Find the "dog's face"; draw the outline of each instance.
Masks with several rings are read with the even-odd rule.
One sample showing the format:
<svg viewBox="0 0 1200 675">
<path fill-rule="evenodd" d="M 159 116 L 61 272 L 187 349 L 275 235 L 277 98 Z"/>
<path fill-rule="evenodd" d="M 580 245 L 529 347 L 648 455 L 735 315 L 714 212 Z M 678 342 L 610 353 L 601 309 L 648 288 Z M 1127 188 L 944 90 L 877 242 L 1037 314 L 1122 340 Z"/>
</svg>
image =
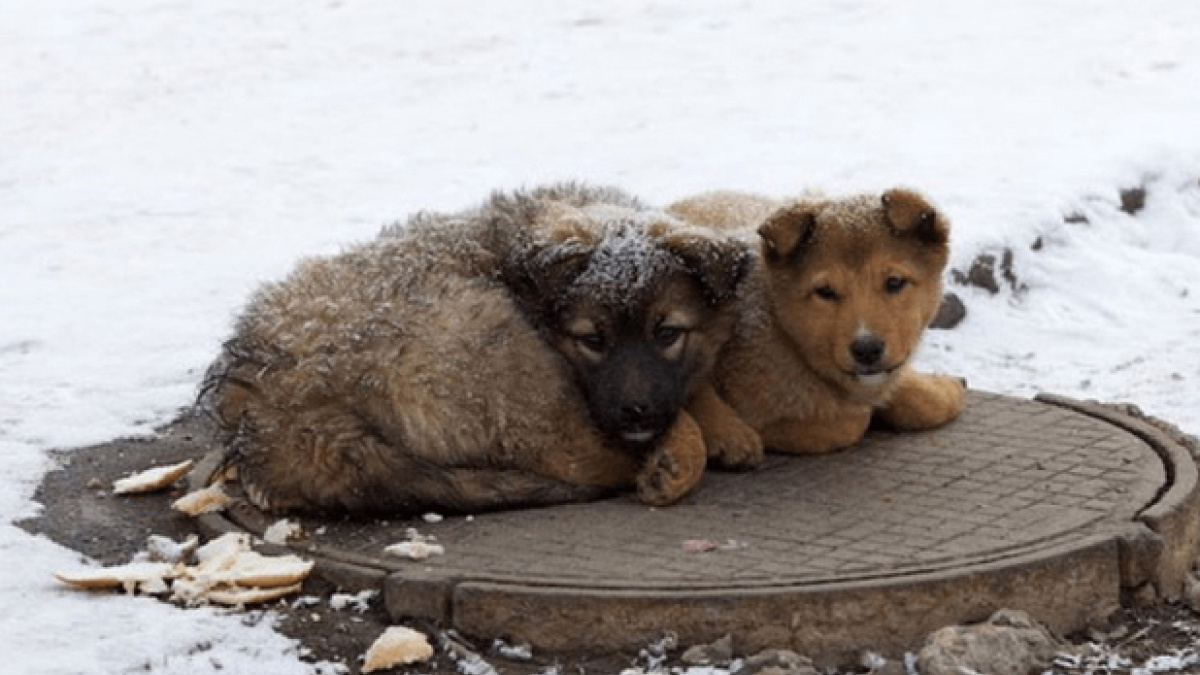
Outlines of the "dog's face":
<svg viewBox="0 0 1200 675">
<path fill-rule="evenodd" d="M 895 189 L 878 196 L 829 201 L 802 201 L 777 211 L 759 228 L 771 300 L 776 322 L 816 374 L 857 401 L 869 402 L 878 398 L 894 380 L 895 375 L 910 358 L 941 300 L 941 277 L 948 258 L 949 223 L 921 196 L 911 191 Z"/>
<path fill-rule="evenodd" d="M 706 233 L 697 233 L 668 220 L 603 220 L 603 214 L 575 213 L 555 221 L 529 255 L 524 296 L 552 346 L 571 364 L 595 425 L 615 444 L 634 450 L 648 450 L 672 424 L 695 386 L 710 374 L 717 352 L 730 335 L 734 323 L 733 296 L 751 261 L 747 245 Z"/>
</svg>

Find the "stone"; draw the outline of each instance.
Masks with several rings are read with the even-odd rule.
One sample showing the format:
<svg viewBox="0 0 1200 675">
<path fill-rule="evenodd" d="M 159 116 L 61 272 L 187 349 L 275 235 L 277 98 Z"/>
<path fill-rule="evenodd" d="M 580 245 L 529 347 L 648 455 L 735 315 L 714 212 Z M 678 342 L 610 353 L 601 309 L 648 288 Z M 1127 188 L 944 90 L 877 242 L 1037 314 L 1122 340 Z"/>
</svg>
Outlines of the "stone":
<svg viewBox="0 0 1200 675">
<path fill-rule="evenodd" d="M 746 659 L 744 663 L 733 675 L 818 675 L 818 671 L 814 666 L 812 660 L 789 650 L 767 649 Z"/>
<path fill-rule="evenodd" d="M 963 321 L 967 314 L 966 306 L 956 293 L 950 292 L 944 295 L 938 310 L 929 327 L 933 329 L 940 329 L 944 330 L 953 329 Z"/>
<path fill-rule="evenodd" d="M 931 634 L 918 655 L 918 668 L 922 675 L 962 675 L 966 673 L 985 673 L 989 675 L 1029 675 L 1042 672 L 1063 648 L 1063 644 L 1047 629 L 1036 622 L 1024 612 L 1012 610 L 1000 610 L 981 624 L 945 627 Z"/>
<path fill-rule="evenodd" d="M 951 269 L 951 275 L 956 283 L 972 286 L 983 289 L 994 295 L 1001 290 L 995 274 L 996 260 L 995 255 L 987 254 L 981 254 L 974 259 L 966 274 L 957 269 Z"/>
<path fill-rule="evenodd" d="M 1124 212 L 1130 215 L 1135 215 L 1145 208 L 1147 192 L 1145 187 L 1137 187 L 1122 189 L 1119 194 L 1121 205 L 1120 209 Z"/>
<path fill-rule="evenodd" d="M 731 633 L 726 635 L 710 644 L 692 646 L 681 655 L 681 661 L 689 666 L 704 665 L 722 665 L 727 664 L 733 659 L 733 638 Z"/>
<path fill-rule="evenodd" d="M 980 254 L 974 259 L 966 274 L 956 268 L 951 270 L 951 276 L 955 283 L 984 289 L 990 294 L 994 295 L 1000 293 L 1002 281 L 1016 293 L 1022 293 L 1026 286 L 1017 279 L 1015 265 L 1015 258 L 1012 249 L 1006 248 L 1002 252 L 998 261 L 995 254 L 987 253 Z"/>
</svg>

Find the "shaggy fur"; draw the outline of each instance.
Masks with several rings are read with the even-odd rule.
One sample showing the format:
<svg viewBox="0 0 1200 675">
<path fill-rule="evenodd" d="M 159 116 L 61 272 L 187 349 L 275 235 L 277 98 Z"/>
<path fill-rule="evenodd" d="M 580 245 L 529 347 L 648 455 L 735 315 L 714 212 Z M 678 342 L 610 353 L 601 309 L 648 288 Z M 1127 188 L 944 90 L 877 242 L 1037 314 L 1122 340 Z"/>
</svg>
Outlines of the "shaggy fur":
<svg viewBox="0 0 1200 675">
<path fill-rule="evenodd" d="M 751 257 L 746 246 L 687 228 L 616 190 L 561 185 L 515 194 L 497 194 L 478 209 L 454 215 L 421 214 L 338 256 L 305 260 L 284 281 L 266 285 L 253 297 L 208 376 L 201 399 L 218 420 L 229 458 L 251 500 L 270 510 L 407 512 L 429 508 L 464 511 L 587 500 L 636 484 L 643 501 L 669 504 L 697 485 L 705 457 L 700 428 L 680 407 L 709 371 L 734 322 L 729 303 Z M 610 356 L 637 355 L 613 365 Z"/>
<path fill-rule="evenodd" d="M 743 287 L 744 317 L 720 356 L 714 377 L 717 394 L 691 409 L 704 429 L 709 452 L 752 463 L 766 447 L 789 453 L 822 453 L 845 447 L 859 440 L 873 417 L 899 430 L 921 430 L 944 424 L 960 413 L 964 385 L 955 377 L 917 373 L 908 363 L 942 296 L 941 277 L 948 258 L 949 223 L 921 194 L 896 188 L 881 195 L 863 195 L 841 199 L 811 197 L 785 202 L 759 196 L 725 192 L 702 195 L 673 204 L 667 211 L 691 222 L 752 237 L 757 229 L 760 261 Z"/>
</svg>

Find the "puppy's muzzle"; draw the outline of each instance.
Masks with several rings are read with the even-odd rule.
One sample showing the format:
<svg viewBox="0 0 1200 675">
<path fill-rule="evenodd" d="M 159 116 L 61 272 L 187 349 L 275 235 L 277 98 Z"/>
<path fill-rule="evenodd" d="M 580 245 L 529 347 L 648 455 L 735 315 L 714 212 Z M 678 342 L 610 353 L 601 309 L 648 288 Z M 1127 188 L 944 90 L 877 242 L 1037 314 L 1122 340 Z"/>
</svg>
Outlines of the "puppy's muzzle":
<svg viewBox="0 0 1200 675">
<path fill-rule="evenodd" d="M 878 369 L 886 352 L 886 343 L 875 335 L 864 335 L 855 338 L 851 343 L 849 349 L 859 372 L 867 371 L 866 374 Z"/>
<path fill-rule="evenodd" d="M 620 411 L 620 437 L 626 442 L 632 445 L 642 445 L 649 444 L 666 431 L 669 422 L 664 415 L 653 413 L 649 404 L 636 402 L 623 404 Z"/>
</svg>

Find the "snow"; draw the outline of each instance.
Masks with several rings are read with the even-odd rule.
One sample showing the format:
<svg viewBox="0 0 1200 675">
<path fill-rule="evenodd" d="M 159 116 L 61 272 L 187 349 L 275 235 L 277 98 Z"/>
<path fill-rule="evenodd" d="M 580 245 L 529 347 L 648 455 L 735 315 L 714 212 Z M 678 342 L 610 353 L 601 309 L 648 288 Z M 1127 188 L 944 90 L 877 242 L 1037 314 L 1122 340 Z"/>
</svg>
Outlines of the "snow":
<svg viewBox="0 0 1200 675">
<path fill-rule="evenodd" d="M 1153 657 L 1147 660 L 1143 668 L 1133 669 L 1134 675 L 1147 675 L 1158 672 L 1182 670 L 1199 662 L 1200 658 L 1194 651 L 1187 649 L 1171 655 L 1161 655 Z"/>
<path fill-rule="evenodd" d="M 1053 662 L 1053 667 L 1045 673 L 1080 673 L 1084 675 L 1094 675 L 1098 673 L 1128 672 L 1132 675 L 1154 675 L 1158 673 L 1181 671 L 1186 670 L 1200 662 L 1200 657 L 1193 648 L 1172 648 L 1169 653 L 1149 656 L 1139 666 L 1130 658 L 1119 653 L 1120 648 L 1127 647 L 1129 641 L 1125 640 L 1115 645 L 1103 643 L 1090 642 L 1084 645 L 1080 653 L 1074 654 L 1060 653 Z"/>
<path fill-rule="evenodd" d="M 0 411 L 0 647 L 10 668 L 25 673 L 217 672 L 307 673 L 298 646 L 269 628 L 211 610 L 181 610 L 147 599 L 82 594 L 57 587 L 48 572 L 76 566 L 79 556 L 8 524 L 37 510 L 31 494 L 49 464 L 45 451 L 147 432 L 187 404 L 238 307 L 257 284 L 280 276 L 302 255 L 332 252 L 419 208 L 455 209 L 476 204 L 490 191 L 567 178 L 618 184 L 657 205 L 715 187 L 783 194 L 816 187 L 834 195 L 906 184 L 925 190 L 948 212 L 955 227 L 953 265 L 965 270 L 978 253 L 1010 250 L 1021 291 L 961 289 L 971 315 L 956 331 L 931 333 L 921 363 L 964 375 L 976 387 L 1023 395 L 1040 391 L 1133 402 L 1196 433 L 1200 427 L 1200 117 L 1200 5 L 1186 0 L 1151 0 L 1137 4 L 1075 0 L 1021 0 L 1007 3 L 705 0 L 594 3 L 532 0 L 480 4 L 471 0 L 262 0 L 66 0 L 0 4 Z M 1147 206 L 1133 216 L 1120 210 L 1119 190 L 1145 185 Z M 1085 215 L 1088 223 L 1064 223 L 1067 214 Z"/>
<path fill-rule="evenodd" d="M 571 292 L 578 297 L 590 297 L 606 308 L 630 306 L 622 303 L 646 302 L 647 291 L 656 280 L 664 278 L 672 259 L 671 253 L 659 243 L 648 237 L 645 228 L 628 221 L 602 221 L 604 234 L 591 255 L 586 267 L 573 283 Z"/>
<path fill-rule="evenodd" d="M 369 608 L 371 603 L 380 593 L 376 590 L 368 589 L 355 594 L 345 593 L 333 593 L 329 599 L 329 606 L 335 610 L 342 610 L 351 609 L 359 613 L 365 613 Z"/>
</svg>

